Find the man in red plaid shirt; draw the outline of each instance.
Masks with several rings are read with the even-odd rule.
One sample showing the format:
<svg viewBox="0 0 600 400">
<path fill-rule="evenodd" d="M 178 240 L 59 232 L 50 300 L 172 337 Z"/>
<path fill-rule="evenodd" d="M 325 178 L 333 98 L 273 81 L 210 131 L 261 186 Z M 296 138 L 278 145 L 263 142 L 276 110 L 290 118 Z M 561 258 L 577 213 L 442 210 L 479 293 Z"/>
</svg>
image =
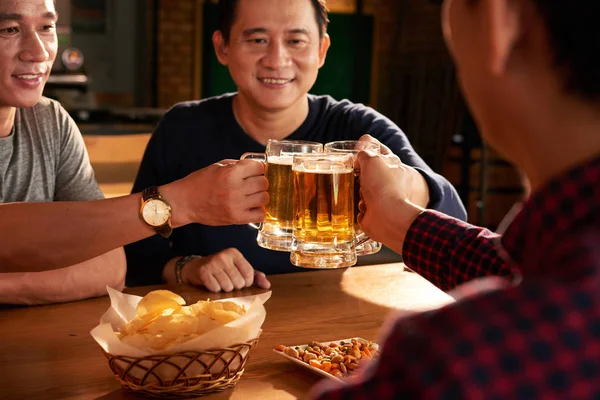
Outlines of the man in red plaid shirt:
<svg viewBox="0 0 600 400">
<path fill-rule="evenodd" d="M 447 0 L 444 5 L 443 22 L 445 35 L 458 69 L 461 86 L 485 140 L 524 171 L 532 190 L 526 202 L 507 217 L 500 235 L 409 203 L 404 188 L 403 167 L 389 169 L 380 156 L 364 153 L 359 154 L 362 197 L 360 223 L 368 235 L 402 253 L 406 264 L 445 290 L 454 289 L 458 302 L 440 309 L 390 321 L 380 357 L 346 383 L 326 383 L 316 388 L 312 395 L 319 399 L 400 399 L 404 398 L 549 399 L 600 399 L 600 66 L 596 60 L 600 51 L 600 2 L 564 0 Z"/>
</svg>

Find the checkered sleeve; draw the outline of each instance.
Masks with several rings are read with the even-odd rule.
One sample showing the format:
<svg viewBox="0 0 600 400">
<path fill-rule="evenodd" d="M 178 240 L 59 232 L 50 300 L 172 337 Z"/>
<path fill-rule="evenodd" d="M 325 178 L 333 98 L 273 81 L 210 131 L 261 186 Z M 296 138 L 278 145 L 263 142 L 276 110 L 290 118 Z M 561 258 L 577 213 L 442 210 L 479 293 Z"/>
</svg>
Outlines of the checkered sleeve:
<svg viewBox="0 0 600 400">
<path fill-rule="evenodd" d="M 493 275 L 510 277 L 512 271 L 496 251 L 496 242 L 500 236 L 486 229 L 474 226 L 435 211 L 427 210 L 420 214 L 410 227 L 403 245 L 403 257 L 405 264 L 443 290 L 449 290 L 467 281 L 480 277 Z"/>
</svg>

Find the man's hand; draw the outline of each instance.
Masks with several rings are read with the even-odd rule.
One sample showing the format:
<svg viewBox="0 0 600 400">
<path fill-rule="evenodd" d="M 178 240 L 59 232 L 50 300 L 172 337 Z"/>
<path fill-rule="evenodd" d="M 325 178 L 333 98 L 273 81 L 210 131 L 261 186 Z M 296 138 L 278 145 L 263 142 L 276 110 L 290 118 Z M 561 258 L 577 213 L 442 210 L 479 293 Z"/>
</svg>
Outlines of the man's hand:
<svg viewBox="0 0 600 400">
<path fill-rule="evenodd" d="M 391 151 L 388 147 L 371 136 L 367 134 L 362 136 L 359 140 L 359 142 L 370 142 L 379 144 L 380 149 L 380 153 L 384 158 L 389 166 L 394 167 L 399 167 L 403 169 L 405 173 L 401 183 L 404 187 L 409 200 L 420 207 L 427 208 L 429 201 L 429 189 L 426 181 L 422 175 L 418 171 L 411 167 L 403 164 L 398 156 Z"/>
<path fill-rule="evenodd" d="M 186 177 L 161 188 L 164 196 L 173 205 L 173 226 L 177 227 L 189 223 L 194 222 L 212 226 L 231 225 L 236 225 L 262 221 L 266 215 L 264 207 L 268 201 L 268 181 L 264 176 L 264 165 L 258 161 L 250 160 L 224 160 L 192 173 Z"/>
<path fill-rule="evenodd" d="M 271 285 L 264 273 L 254 270 L 253 268 L 238 250 L 234 248 L 230 248 L 206 257 L 192 259 L 182 270 L 182 278 L 184 283 L 196 286 L 203 286 L 208 290 L 214 292 L 224 291 L 229 292 L 235 289 L 240 289 L 254 285 L 266 289 L 270 288 Z"/>
<path fill-rule="evenodd" d="M 390 166 L 390 160 L 385 156 L 377 155 L 371 152 L 361 151 L 357 157 L 360 169 L 361 199 L 359 206 L 358 220 L 365 233 L 374 240 L 379 241 L 401 254 L 403 242 L 407 232 L 414 219 L 423 211 L 422 207 L 413 203 L 410 199 L 413 175 L 410 167 L 406 166 L 397 160 Z"/>
</svg>

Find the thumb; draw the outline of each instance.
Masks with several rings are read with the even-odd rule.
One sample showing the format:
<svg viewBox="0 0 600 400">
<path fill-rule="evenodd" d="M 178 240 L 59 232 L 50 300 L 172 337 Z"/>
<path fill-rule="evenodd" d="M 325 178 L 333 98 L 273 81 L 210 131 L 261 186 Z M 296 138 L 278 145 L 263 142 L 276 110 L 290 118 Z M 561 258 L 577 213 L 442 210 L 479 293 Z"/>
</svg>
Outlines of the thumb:
<svg viewBox="0 0 600 400">
<path fill-rule="evenodd" d="M 257 271 L 255 269 L 254 279 L 254 283 L 255 285 L 260 287 L 261 288 L 268 289 L 271 287 L 271 283 L 263 272 Z"/>
</svg>

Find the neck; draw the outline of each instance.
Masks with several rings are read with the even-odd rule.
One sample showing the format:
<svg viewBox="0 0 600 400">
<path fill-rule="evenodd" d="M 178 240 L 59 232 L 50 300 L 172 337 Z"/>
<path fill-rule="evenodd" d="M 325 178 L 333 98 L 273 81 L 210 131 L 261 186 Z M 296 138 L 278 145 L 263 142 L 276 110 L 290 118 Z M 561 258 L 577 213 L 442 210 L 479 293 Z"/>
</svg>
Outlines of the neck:
<svg viewBox="0 0 600 400">
<path fill-rule="evenodd" d="M 519 142 L 519 148 L 514 151 L 513 159 L 529 179 L 532 191 L 536 191 L 550 180 L 574 167 L 600 155 L 600 109 L 598 105 L 593 106 L 580 100 L 574 99 L 556 102 L 549 107 L 545 107 L 546 112 L 532 113 L 533 117 L 523 127 L 519 136 L 513 136 L 515 142 Z"/>
<path fill-rule="evenodd" d="M 8 136 L 13 128 L 16 111 L 16 108 L 12 107 L 0 107 L 0 138 Z"/>
<path fill-rule="evenodd" d="M 240 93 L 233 98 L 233 110 L 235 118 L 245 132 L 256 141 L 264 145 L 270 139 L 282 140 L 299 128 L 306 119 L 309 111 L 308 98 L 304 96 L 290 107 L 280 110 L 267 110 L 252 106 Z"/>
</svg>

